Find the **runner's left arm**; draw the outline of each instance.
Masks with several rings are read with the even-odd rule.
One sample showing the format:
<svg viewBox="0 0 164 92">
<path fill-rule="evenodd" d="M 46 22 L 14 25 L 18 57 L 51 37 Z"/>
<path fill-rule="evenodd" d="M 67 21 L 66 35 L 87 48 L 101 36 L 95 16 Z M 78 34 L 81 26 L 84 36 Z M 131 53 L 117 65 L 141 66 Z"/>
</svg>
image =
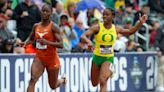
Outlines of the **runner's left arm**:
<svg viewBox="0 0 164 92">
<path fill-rule="evenodd" d="M 56 40 L 56 42 L 49 42 L 49 44 L 59 48 L 63 48 L 63 40 L 60 32 L 61 32 L 58 26 L 54 24 L 53 23 L 52 30 L 54 34 L 54 36 Z"/>
<path fill-rule="evenodd" d="M 147 15 L 142 15 L 144 16 L 141 16 L 139 20 L 136 24 L 136 25 L 129 29 L 125 29 L 121 27 L 116 26 L 116 30 L 118 34 L 119 33 L 125 35 L 130 35 L 134 34 L 138 29 L 139 31 L 139 29 L 143 24 L 144 23 L 145 23 L 147 19 Z"/>
</svg>

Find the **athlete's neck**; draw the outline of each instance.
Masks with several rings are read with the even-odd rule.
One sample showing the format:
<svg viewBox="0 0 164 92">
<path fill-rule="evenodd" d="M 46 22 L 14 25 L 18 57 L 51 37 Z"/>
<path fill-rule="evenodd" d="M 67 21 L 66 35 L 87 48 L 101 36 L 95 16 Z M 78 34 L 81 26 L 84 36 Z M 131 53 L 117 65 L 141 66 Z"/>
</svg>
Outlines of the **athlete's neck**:
<svg viewBox="0 0 164 92">
<path fill-rule="evenodd" d="M 52 20 L 47 19 L 46 20 L 42 20 L 41 23 L 41 25 L 45 26 L 49 24 L 51 21 Z"/>
<path fill-rule="evenodd" d="M 110 22 L 104 22 L 104 26 L 106 29 L 110 29 L 112 27 L 112 23 Z"/>
</svg>

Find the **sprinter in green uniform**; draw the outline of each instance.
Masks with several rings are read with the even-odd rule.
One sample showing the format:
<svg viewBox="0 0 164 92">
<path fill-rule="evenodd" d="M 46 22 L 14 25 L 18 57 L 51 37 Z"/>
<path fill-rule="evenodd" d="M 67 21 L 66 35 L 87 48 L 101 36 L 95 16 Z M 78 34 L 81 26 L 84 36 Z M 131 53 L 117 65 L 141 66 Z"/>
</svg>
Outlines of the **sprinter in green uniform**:
<svg viewBox="0 0 164 92">
<path fill-rule="evenodd" d="M 98 23 L 98 24 L 93 26 L 81 36 L 81 41 L 87 43 L 88 45 L 88 49 L 90 49 L 94 48 L 92 59 L 91 74 L 91 78 L 92 84 L 93 86 L 97 86 L 100 82 L 100 92 L 106 92 L 107 90 L 107 84 L 108 78 L 112 76 L 113 73 L 111 68 L 114 61 L 114 52 L 113 47 L 114 43 L 117 38 L 117 33 L 119 33 L 125 35 L 130 35 L 136 32 L 142 25 L 147 20 L 147 16 L 146 15 L 140 16 L 140 18 L 136 25 L 130 29 L 123 29 L 122 27 L 116 26 L 112 23 L 115 16 L 115 14 L 114 10 L 110 9 L 111 8 L 106 8 L 103 13 L 103 22 Z M 88 37 L 92 35 L 93 34 L 94 34 L 95 40 L 95 47 L 93 46 L 92 41 L 87 38 Z"/>
</svg>

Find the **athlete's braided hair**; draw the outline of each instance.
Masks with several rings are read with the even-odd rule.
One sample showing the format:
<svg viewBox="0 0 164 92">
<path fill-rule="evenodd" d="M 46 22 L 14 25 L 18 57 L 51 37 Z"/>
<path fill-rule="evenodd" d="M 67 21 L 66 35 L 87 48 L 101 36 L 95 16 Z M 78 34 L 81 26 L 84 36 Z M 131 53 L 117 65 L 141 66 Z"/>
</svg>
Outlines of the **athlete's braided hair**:
<svg viewBox="0 0 164 92">
<path fill-rule="evenodd" d="M 110 12 L 111 10 L 112 15 L 115 16 L 115 14 L 116 14 L 114 9 L 110 8 L 105 8 L 108 9 Z"/>
<path fill-rule="evenodd" d="M 105 8 L 110 11 L 111 11 L 112 15 L 115 17 L 116 14 L 114 9 L 110 8 Z M 114 19 L 113 18 L 112 23 L 115 23 Z"/>
<path fill-rule="evenodd" d="M 51 13 L 53 11 L 52 6 L 48 4 L 44 4 L 42 7 L 42 9 L 46 6 L 47 6 L 51 9 Z"/>
</svg>

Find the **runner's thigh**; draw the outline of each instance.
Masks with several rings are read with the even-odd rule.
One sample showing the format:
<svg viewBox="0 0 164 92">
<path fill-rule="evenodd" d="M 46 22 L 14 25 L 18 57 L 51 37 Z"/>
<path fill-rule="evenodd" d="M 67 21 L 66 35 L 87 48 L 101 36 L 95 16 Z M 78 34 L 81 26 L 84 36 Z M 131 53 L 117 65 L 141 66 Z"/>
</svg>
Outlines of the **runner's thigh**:
<svg viewBox="0 0 164 92">
<path fill-rule="evenodd" d="M 91 80 L 93 85 L 97 85 L 99 81 L 100 71 L 100 67 L 93 62 L 92 61 L 91 72 Z"/>
<path fill-rule="evenodd" d="M 35 80 L 38 80 L 41 75 L 42 75 L 44 71 L 44 67 L 45 68 L 43 64 L 38 58 L 34 58 L 34 60 L 32 64 L 31 71 L 31 78 Z"/>
</svg>

